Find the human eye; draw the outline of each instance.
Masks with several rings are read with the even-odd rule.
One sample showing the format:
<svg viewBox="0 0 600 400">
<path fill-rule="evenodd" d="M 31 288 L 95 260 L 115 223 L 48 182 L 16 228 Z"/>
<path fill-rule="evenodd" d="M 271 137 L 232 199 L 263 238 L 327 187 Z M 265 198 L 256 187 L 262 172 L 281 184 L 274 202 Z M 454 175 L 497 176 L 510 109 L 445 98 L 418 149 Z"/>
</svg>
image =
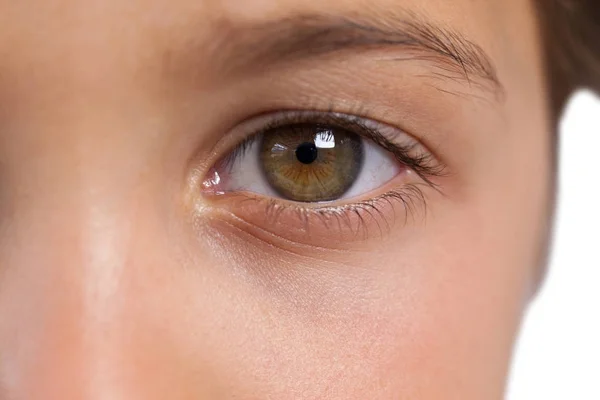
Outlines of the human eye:
<svg viewBox="0 0 600 400">
<path fill-rule="evenodd" d="M 267 205 L 262 212 L 267 218 L 284 216 L 291 210 L 303 224 L 310 224 L 314 216 L 325 224 L 333 218 L 342 218 L 352 231 L 358 231 L 360 227 L 347 224 L 354 218 L 358 224 L 365 224 L 367 218 L 375 219 L 380 228 L 382 220 L 389 227 L 385 209 L 402 207 L 406 216 L 426 201 L 424 193 L 425 188 L 439 189 L 433 178 L 443 175 L 445 167 L 421 142 L 401 129 L 364 117 L 345 113 L 304 111 L 282 111 L 250 119 L 236 128 L 236 135 L 244 139 L 219 159 L 202 181 L 202 192 L 207 197 L 244 199 L 245 210 L 249 200 Z"/>
</svg>

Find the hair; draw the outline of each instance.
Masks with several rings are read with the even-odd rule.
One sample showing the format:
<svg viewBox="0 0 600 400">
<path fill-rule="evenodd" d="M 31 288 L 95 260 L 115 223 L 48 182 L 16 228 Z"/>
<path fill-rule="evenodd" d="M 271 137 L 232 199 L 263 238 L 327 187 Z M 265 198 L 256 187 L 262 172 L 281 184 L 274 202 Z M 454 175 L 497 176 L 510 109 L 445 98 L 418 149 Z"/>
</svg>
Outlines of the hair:
<svg viewBox="0 0 600 400">
<path fill-rule="evenodd" d="M 567 99 L 572 92 L 579 88 L 588 87 L 600 93 L 600 0 L 537 0 L 536 6 L 541 17 L 541 25 L 547 69 L 547 77 L 551 98 L 550 104 L 555 122 L 557 122 Z"/>
<path fill-rule="evenodd" d="M 534 0 L 539 15 L 545 59 L 547 84 L 550 96 L 549 105 L 554 126 L 555 142 L 552 152 L 554 178 L 549 188 L 551 201 L 549 216 L 555 211 L 558 158 L 558 124 L 566 102 L 571 94 L 577 89 L 586 87 L 600 93 L 600 0 Z M 544 239 L 546 245 L 541 247 L 542 252 L 538 278 L 538 289 L 546 274 L 552 233 L 553 218 L 549 218 L 547 235 Z"/>
</svg>

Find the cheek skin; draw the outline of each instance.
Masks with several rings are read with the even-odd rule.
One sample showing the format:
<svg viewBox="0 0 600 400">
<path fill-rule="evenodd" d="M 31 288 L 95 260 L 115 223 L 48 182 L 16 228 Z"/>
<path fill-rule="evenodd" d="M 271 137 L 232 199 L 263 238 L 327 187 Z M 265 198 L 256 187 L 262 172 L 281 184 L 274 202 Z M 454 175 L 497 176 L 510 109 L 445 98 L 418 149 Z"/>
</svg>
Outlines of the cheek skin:
<svg viewBox="0 0 600 400">
<path fill-rule="evenodd" d="M 447 393 L 457 393 L 457 398 L 492 398 L 501 392 L 513 338 L 524 301 L 531 251 L 526 251 L 526 259 L 518 249 L 527 247 L 521 243 L 531 243 L 532 237 L 522 236 L 514 241 L 501 240 L 510 227 L 511 212 L 499 217 L 489 206 L 491 202 L 487 198 L 464 204 L 455 204 L 435 211 L 438 217 L 399 229 L 389 237 L 363 242 L 359 250 L 349 253 L 323 250 L 291 252 L 272 241 L 257 239 L 253 233 L 219 222 L 205 223 L 197 235 L 210 242 L 215 265 L 222 265 L 235 272 L 234 276 L 252 300 L 243 302 L 253 311 L 257 306 L 262 312 L 248 324 L 244 336 L 260 342 L 261 353 L 249 356 L 247 370 L 261 370 L 268 377 L 267 367 L 290 368 L 287 360 L 295 359 L 293 374 L 283 376 L 275 389 L 272 382 L 263 382 L 265 391 L 282 390 L 282 394 L 310 390 L 324 398 L 325 389 L 348 396 L 366 395 L 375 389 L 371 380 L 361 381 L 358 377 L 377 376 L 377 393 L 397 393 L 399 386 L 407 397 L 427 394 L 428 398 L 451 398 Z M 298 346 L 284 346 L 291 334 Z M 268 364 L 255 363 L 265 357 L 269 359 Z M 248 346 L 243 351 L 252 351 L 256 347 Z M 253 325 L 262 326 L 257 334 Z"/>
</svg>

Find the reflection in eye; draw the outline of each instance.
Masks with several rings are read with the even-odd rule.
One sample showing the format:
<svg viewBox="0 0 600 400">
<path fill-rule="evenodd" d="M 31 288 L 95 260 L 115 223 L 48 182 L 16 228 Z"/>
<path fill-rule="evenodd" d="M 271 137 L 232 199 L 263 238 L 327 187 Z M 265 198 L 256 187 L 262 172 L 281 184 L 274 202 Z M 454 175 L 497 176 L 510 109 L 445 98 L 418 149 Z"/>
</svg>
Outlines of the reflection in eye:
<svg viewBox="0 0 600 400">
<path fill-rule="evenodd" d="M 417 140 L 397 129 L 380 123 L 342 114 L 297 113 L 279 117 L 276 121 L 272 120 L 257 129 L 241 144 L 215 165 L 203 183 L 205 190 L 210 193 L 223 194 L 235 192 L 248 192 L 268 197 L 303 203 L 323 203 L 363 196 L 385 185 L 404 172 L 414 171 L 426 180 L 426 176 L 437 168 L 429 154 Z"/>
</svg>

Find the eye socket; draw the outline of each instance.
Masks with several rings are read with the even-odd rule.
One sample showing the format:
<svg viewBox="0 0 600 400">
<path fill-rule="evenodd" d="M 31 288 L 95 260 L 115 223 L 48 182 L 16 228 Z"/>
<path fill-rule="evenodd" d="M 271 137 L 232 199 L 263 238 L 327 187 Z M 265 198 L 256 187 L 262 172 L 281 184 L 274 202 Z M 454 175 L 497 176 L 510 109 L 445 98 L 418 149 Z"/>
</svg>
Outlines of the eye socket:
<svg viewBox="0 0 600 400">
<path fill-rule="evenodd" d="M 351 115 L 336 113 L 299 112 L 284 112 L 279 114 L 260 117 L 240 127 L 248 137 L 213 167 L 203 182 L 203 189 L 207 193 L 220 195 L 230 193 L 248 192 L 263 196 L 301 203 L 326 203 L 359 197 L 380 188 L 402 173 L 415 172 L 429 184 L 428 176 L 434 175 L 439 165 L 433 162 L 433 158 L 416 139 L 402 131 L 385 124 Z"/>
</svg>

